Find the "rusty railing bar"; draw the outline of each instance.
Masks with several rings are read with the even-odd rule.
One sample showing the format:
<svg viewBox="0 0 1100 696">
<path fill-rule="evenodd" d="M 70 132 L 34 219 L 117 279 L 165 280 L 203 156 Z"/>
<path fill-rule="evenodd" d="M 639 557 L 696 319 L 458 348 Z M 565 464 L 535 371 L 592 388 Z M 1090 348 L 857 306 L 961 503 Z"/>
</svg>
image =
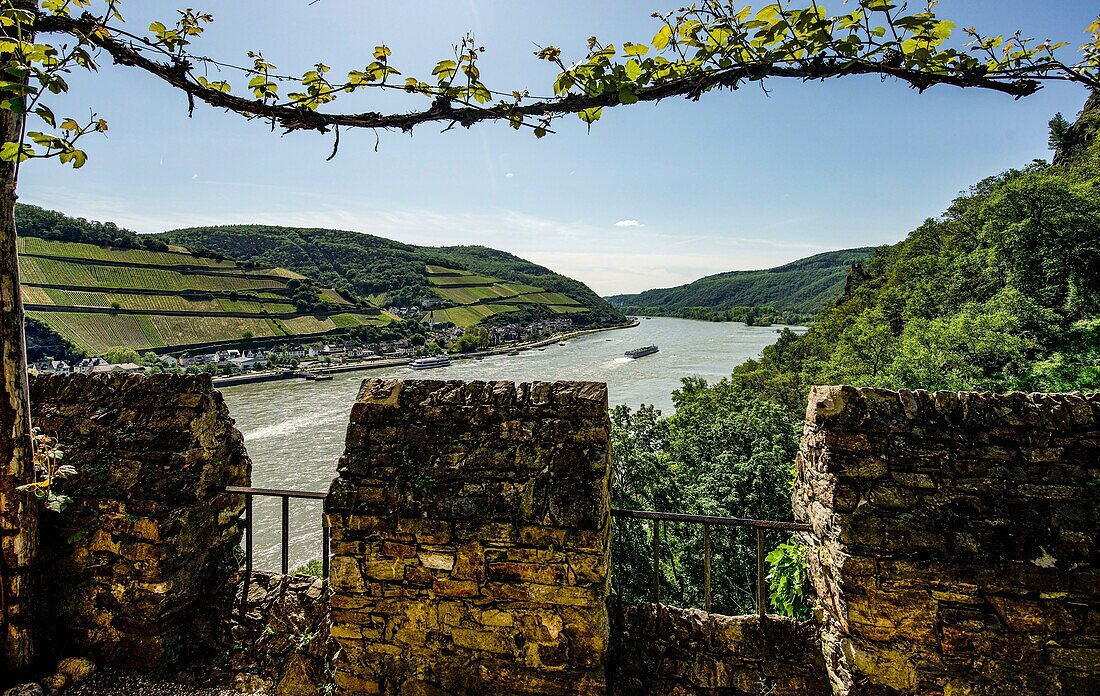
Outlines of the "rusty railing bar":
<svg viewBox="0 0 1100 696">
<path fill-rule="evenodd" d="M 282 510 L 282 530 L 281 550 L 282 554 L 281 558 L 282 562 L 281 566 L 283 575 L 289 574 L 289 503 L 290 497 L 286 495 L 281 496 Z"/>
<path fill-rule="evenodd" d="M 726 517 L 650 511 L 646 511 L 619 509 L 611 509 L 612 517 L 699 523 L 726 526 L 754 527 L 760 529 L 771 529 L 793 531 L 812 531 L 811 525 L 805 523 Z"/>
<path fill-rule="evenodd" d="M 324 500 L 329 495 L 325 492 L 302 491 L 298 490 L 280 489 L 258 488 L 243 486 L 225 486 L 224 490 L 229 493 L 251 494 L 258 495 L 278 497 L 286 496 L 291 498 Z"/>
<path fill-rule="evenodd" d="M 757 592 L 758 614 L 761 619 L 766 618 L 767 602 L 764 565 L 765 561 L 765 528 L 756 527 L 757 575 Z"/>
<path fill-rule="evenodd" d="M 250 493 L 246 495 L 245 519 L 246 535 L 246 546 L 245 551 L 246 561 L 246 569 L 242 594 L 241 609 L 242 617 L 246 611 L 252 571 L 253 531 L 253 497 Z"/>
<path fill-rule="evenodd" d="M 283 575 L 289 574 L 289 502 L 291 498 L 300 499 L 325 500 L 328 493 L 285 489 L 258 488 L 245 486 L 225 486 L 223 490 L 228 493 L 244 495 L 246 499 L 245 518 L 246 538 L 245 542 L 246 570 L 243 592 L 242 611 L 246 605 L 253 564 L 253 530 L 254 526 L 253 503 L 253 496 L 258 495 L 280 498 L 282 510 L 281 531 L 281 571 Z M 329 556 L 331 539 L 330 529 L 322 515 L 322 577 L 328 579 L 330 562 Z"/>
<path fill-rule="evenodd" d="M 711 561 L 712 551 L 711 546 L 710 523 L 703 523 L 704 539 L 704 579 L 705 609 L 707 613 L 710 613 L 712 605 L 711 584 Z"/>
<path fill-rule="evenodd" d="M 652 519 L 652 541 L 653 563 L 653 600 L 654 604 L 660 604 L 660 519 Z"/>
</svg>

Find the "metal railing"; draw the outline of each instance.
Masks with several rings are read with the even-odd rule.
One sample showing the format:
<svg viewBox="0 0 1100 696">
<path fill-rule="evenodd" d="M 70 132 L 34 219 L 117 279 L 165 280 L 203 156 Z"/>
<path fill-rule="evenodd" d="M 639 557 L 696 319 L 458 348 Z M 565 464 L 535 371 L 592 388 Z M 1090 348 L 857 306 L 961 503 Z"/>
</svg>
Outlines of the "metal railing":
<svg viewBox="0 0 1100 696">
<path fill-rule="evenodd" d="M 704 608 L 709 614 L 712 606 L 711 586 L 712 564 L 711 526 L 754 528 L 756 540 L 756 597 L 759 616 L 765 617 L 767 609 L 767 596 L 765 566 L 765 533 L 769 530 L 796 531 L 810 531 L 813 527 L 804 523 L 623 509 L 611 509 L 611 516 L 623 519 L 648 520 L 652 522 L 652 565 L 653 569 L 652 590 L 653 602 L 660 604 L 660 536 L 661 522 L 682 522 L 702 525 L 704 546 Z M 240 486 L 226 486 L 224 490 L 229 493 L 246 495 L 246 503 L 244 520 L 246 573 L 242 604 L 246 603 L 253 566 L 253 550 L 254 528 L 253 496 L 278 497 L 282 503 L 281 528 L 281 571 L 285 576 L 289 571 L 289 500 L 294 499 L 326 500 L 327 493 L 295 490 L 259 488 Z M 328 579 L 330 564 L 330 530 L 322 515 L 322 577 Z"/>
<path fill-rule="evenodd" d="M 328 493 L 295 490 L 259 488 L 243 486 L 225 486 L 225 492 L 235 494 L 243 494 L 246 500 L 245 513 L 243 524 L 246 534 L 244 551 L 246 570 L 242 598 L 242 607 L 246 606 L 253 566 L 254 519 L 253 496 L 276 497 L 281 498 L 281 572 L 284 576 L 289 573 L 289 505 L 291 499 L 325 500 Z M 330 530 L 322 514 L 322 577 L 327 579 L 329 575 L 330 561 Z"/>
<path fill-rule="evenodd" d="M 650 520 L 652 524 L 652 565 L 653 569 L 652 592 L 654 604 L 660 604 L 660 534 L 661 522 L 681 522 L 699 524 L 703 526 L 704 556 L 704 598 L 705 610 L 709 613 L 712 607 L 711 586 L 711 526 L 754 528 L 756 539 L 756 595 L 758 614 L 762 619 L 767 613 L 767 592 L 765 566 L 765 533 L 769 530 L 800 531 L 810 531 L 812 526 L 802 523 L 674 513 L 634 510 L 612 509 L 611 514 L 617 518 Z"/>
</svg>

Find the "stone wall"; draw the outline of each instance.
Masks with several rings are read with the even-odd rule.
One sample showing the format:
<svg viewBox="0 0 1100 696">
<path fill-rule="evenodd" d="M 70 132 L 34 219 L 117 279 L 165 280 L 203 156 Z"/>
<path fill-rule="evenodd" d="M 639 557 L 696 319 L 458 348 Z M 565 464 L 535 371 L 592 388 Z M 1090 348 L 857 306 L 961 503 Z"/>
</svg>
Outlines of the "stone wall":
<svg viewBox="0 0 1100 696">
<path fill-rule="evenodd" d="M 604 660 L 608 638 L 606 600 L 609 558 L 609 426 L 606 385 L 591 383 L 542 383 L 406 381 L 373 379 L 365 383 L 353 408 L 345 453 L 325 507 L 332 530 L 332 633 L 342 649 L 335 662 L 335 682 L 344 693 L 431 694 L 486 693 L 509 694 L 598 694 L 605 689 Z"/>
<path fill-rule="evenodd" d="M 209 377 L 108 375 L 96 376 L 36 376 L 31 383 L 34 425 L 58 437 L 67 463 L 77 467 L 78 475 L 61 484 L 61 491 L 75 500 L 62 514 L 42 513 L 42 557 L 44 633 L 55 653 L 88 654 L 109 664 L 145 668 L 169 665 L 192 652 L 208 648 L 219 616 L 225 609 L 216 598 L 228 596 L 225 585 L 237 567 L 233 553 L 241 538 L 237 520 L 243 508 L 243 498 L 220 492 L 225 484 L 249 485 L 250 462 L 220 394 L 212 388 Z"/>
<path fill-rule="evenodd" d="M 608 693 L 624 696 L 643 696 L 725 694 L 729 696 L 819 696 L 828 693 L 828 680 L 814 624 L 771 616 L 762 621 L 756 616 L 731 617 L 662 605 L 629 605 L 613 604 L 610 609 L 612 629 L 608 668 Z"/>
<path fill-rule="evenodd" d="M 806 535 L 811 574 L 820 603 L 823 647 L 835 694 L 1100 694 L 1100 569 L 1097 564 L 1100 499 L 1100 396 L 901 392 L 821 386 L 811 392 L 794 496 L 796 518 L 813 524 L 814 532 Z"/>
</svg>

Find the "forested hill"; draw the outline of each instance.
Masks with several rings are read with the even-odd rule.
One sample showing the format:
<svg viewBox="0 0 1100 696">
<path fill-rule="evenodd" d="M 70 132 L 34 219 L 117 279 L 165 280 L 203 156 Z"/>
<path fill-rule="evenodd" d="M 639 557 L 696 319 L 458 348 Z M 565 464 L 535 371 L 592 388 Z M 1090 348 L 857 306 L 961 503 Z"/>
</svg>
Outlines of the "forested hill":
<svg viewBox="0 0 1100 696">
<path fill-rule="evenodd" d="M 1059 392 L 1100 390 L 1100 136 L 1100 98 L 1093 98 L 1075 125 L 1055 117 L 1050 133 L 1056 164 L 1034 163 L 983 180 L 958 197 L 941 216 L 929 219 L 897 244 L 877 249 L 838 301 L 822 310 L 804 335 L 785 330 L 761 357 L 738 365 L 729 377 L 709 385 L 699 377 L 687 378 L 673 396 L 676 412 L 663 420 L 653 408 L 616 407 L 612 413 L 616 484 L 612 503 L 616 508 L 677 510 L 683 513 L 781 519 L 791 516 L 789 480 L 804 426 L 808 391 L 812 385 L 850 385 L 914 390 Z M 698 559 L 698 531 L 666 529 L 668 599 L 685 607 L 705 595 Z M 717 610 L 733 615 L 754 609 L 733 587 L 750 587 L 756 568 L 749 537 L 712 551 L 725 571 L 711 589 Z M 768 555 L 774 577 L 788 579 L 772 586 L 772 601 L 783 612 L 806 619 L 813 612 L 798 590 L 806 552 L 788 543 Z M 619 590 L 627 601 L 646 601 L 650 576 L 649 541 L 642 533 L 624 533 Z"/>
<path fill-rule="evenodd" d="M 15 206 L 15 217 L 18 234 L 23 237 L 35 237 L 53 241 L 82 243 L 119 249 L 142 249 L 159 252 L 168 251 L 168 245 L 162 240 L 147 236 L 141 236 L 112 222 L 101 222 L 71 217 L 60 212 L 44 209 L 38 206 L 20 203 Z"/>
<path fill-rule="evenodd" d="M 423 297 L 432 295 L 432 286 L 426 267 L 433 266 L 455 269 L 514 283 L 538 287 L 548 292 L 565 294 L 588 311 L 575 313 L 570 316 L 577 325 L 616 323 L 623 320 L 623 315 L 582 283 L 505 252 L 478 246 L 434 247 L 415 246 L 363 233 L 330 229 L 248 225 L 187 228 L 170 231 L 156 236 L 164 241 L 185 246 L 193 251 L 213 250 L 238 259 L 286 267 L 330 285 L 341 291 L 383 304 L 405 306 L 418 304 Z"/>
<path fill-rule="evenodd" d="M 767 270 L 727 272 L 705 277 L 688 284 L 672 288 L 655 289 L 632 295 L 618 295 L 607 298 L 613 305 L 630 314 L 665 316 L 715 320 L 800 322 L 810 319 L 826 304 L 834 303 L 844 290 L 846 278 L 852 265 L 868 260 L 874 250 L 871 246 L 822 253 Z"/>
<path fill-rule="evenodd" d="M 782 403 L 796 419 L 804 412 L 807 388 L 817 383 L 932 390 L 1047 391 L 1100 391 L 1100 120 L 1100 96 L 1094 93 L 1073 125 L 1059 116 L 1051 121 L 1050 141 L 1057 154 L 1053 165 L 1037 161 L 980 181 L 957 198 L 939 218 L 930 218 L 898 244 L 877 249 L 838 304 L 821 312 L 810 331 L 799 337 L 787 333 L 758 360 L 742 364 L 719 389 Z"/>
</svg>

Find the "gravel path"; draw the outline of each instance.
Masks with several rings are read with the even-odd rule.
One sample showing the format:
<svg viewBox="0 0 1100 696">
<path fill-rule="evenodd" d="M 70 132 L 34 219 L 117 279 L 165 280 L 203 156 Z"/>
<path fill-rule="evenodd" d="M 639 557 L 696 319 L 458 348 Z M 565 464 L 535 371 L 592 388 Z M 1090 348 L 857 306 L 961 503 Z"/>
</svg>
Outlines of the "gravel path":
<svg viewBox="0 0 1100 696">
<path fill-rule="evenodd" d="M 64 691 L 67 696 L 238 696 L 232 688 L 222 688 L 200 687 L 165 681 L 154 681 L 142 674 L 131 672 L 124 672 L 102 667 L 84 681 Z"/>
</svg>

